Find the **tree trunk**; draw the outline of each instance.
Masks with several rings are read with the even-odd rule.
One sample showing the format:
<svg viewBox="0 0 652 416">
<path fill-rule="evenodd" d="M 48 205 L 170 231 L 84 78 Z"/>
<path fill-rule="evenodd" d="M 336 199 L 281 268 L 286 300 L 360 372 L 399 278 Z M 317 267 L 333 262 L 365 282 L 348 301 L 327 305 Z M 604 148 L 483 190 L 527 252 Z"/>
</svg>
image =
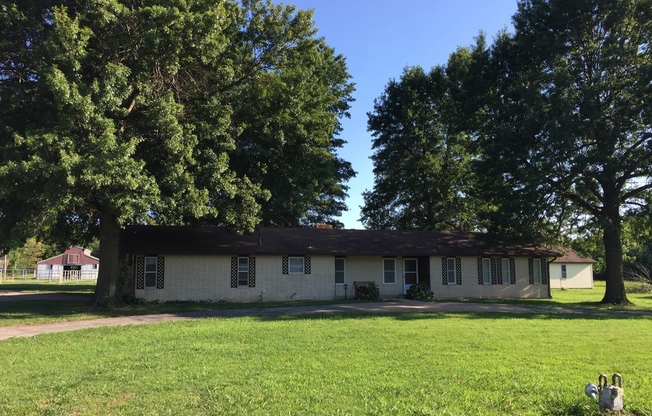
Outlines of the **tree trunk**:
<svg viewBox="0 0 652 416">
<path fill-rule="evenodd" d="M 631 304 L 626 295 L 623 276 L 623 264 L 621 234 L 621 222 L 619 213 L 617 208 L 614 208 L 604 227 L 603 243 L 605 250 L 605 260 L 606 268 L 605 272 L 606 282 L 606 287 L 605 294 L 601 302 L 607 304 L 620 304 L 622 305 Z"/>
<path fill-rule="evenodd" d="M 100 217 L 100 255 L 101 259 L 100 264 L 97 283 L 94 298 L 94 304 L 97 306 L 106 306 L 117 301 L 119 276 L 119 241 L 121 228 L 116 215 L 110 210 L 105 210 Z"/>
</svg>

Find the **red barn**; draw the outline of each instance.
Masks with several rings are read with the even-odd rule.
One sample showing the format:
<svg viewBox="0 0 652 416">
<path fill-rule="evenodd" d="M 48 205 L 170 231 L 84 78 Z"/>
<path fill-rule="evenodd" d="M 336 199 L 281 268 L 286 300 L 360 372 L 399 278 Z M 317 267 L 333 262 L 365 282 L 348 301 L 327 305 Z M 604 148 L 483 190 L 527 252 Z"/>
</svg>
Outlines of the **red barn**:
<svg viewBox="0 0 652 416">
<path fill-rule="evenodd" d="M 37 263 L 37 279 L 79 280 L 92 280 L 97 279 L 99 264 L 99 259 L 91 255 L 91 251 L 80 247 L 73 246 L 68 248 L 63 254 L 43 260 Z"/>
</svg>

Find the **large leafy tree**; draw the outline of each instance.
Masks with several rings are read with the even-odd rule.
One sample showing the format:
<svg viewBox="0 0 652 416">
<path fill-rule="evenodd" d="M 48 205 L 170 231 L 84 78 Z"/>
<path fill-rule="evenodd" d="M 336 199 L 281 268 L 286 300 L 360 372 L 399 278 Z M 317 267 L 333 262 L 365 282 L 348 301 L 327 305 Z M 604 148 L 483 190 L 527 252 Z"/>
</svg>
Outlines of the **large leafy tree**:
<svg viewBox="0 0 652 416">
<path fill-rule="evenodd" d="M 495 212 L 503 231 L 545 230 L 555 218 L 557 224 L 575 219 L 577 223 L 593 223 L 602 230 L 605 253 L 605 274 L 607 285 L 603 303 L 628 303 L 623 283 L 622 218 L 625 213 L 645 207 L 652 184 L 652 108 L 649 103 L 652 92 L 652 0 L 523 0 L 514 19 L 515 31 L 513 35 L 504 34 L 497 39 L 491 52 L 493 65 L 486 69 L 495 78 L 493 99 L 485 106 L 487 121 L 482 138 L 484 153 L 478 172 L 486 178 L 487 190 L 499 208 Z"/>
<path fill-rule="evenodd" d="M 469 230 L 477 228 L 475 212 L 476 205 L 470 193 L 473 178 L 470 169 L 469 136 L 460 131 L 460 119 L 453 98 L 456 87 L 456 77 L 450 75 L 444 67 L 435 67 L 427 74 L 419 67 L 405 69 L 399 81 L 390 81 L 381 97 L 375 101 L 374 111 L 368 114 L 368 127 L 374 137 L 373 144 L 373 157 L 375 180 L 373 189 L 364 193 L 364 205 L 362 209 L 362 223 L 369 228 L 422 229 L 439 230 Z M 456 62 L 454 73 L 461 72 L 459 66 L 466 67 L 470 59 L 470 51 L 461 50 L 450 59 Z"/>
<path fill-rule="evenodd" d="M 336 223 L 335 217 L 339 216 L 346 207 L 344 203 L 348 188 L 345 183 L 355 174 L 350 164 L 338 157 L 336 152 L 345 142 L 338 137 L 341 130 L 339 118 L 347 116 L 353 87 L 350 83 L 344 59 L 324 44 L 324 40 L 306 36 L 315 33 L 307 13 L 293 18 L 293 8 L 275 7 L 270 10 L 260 4 L 251 8 L 249 16 L 242 16 L 241 52 L 254 57 L 267 53 L 271 54 L 266 70 L 248 81 L 233 99 L 232 123 L 236 145 L 231 155 L 231 166 L 235 171 L 259 184 L 271 194 L 270 198 L 256 200 L 261 206 L 261 224 L 267 226 L 297 226 L 322 222 Z M 265 45 L 284 38 L 286 47 L 281 51 L 265 50 Z M 281 22 L 294 21 L 290 31 Z"/>
<path fill-rule="evenodd" d="M 61 238 L 88 238 L 99 231 L 102 261 L 95 299 L 101 304 L 117 296 L 119 230 L 124 224 L 138 222 L 169 224 L 211 223 L 243 231 L 252 229 L 260 220 L 261 203 L 271 196 L 264 183 L 232 163 L 231 157 L 238 153 L 239 135 L 256 116 L 254 90 L 266 79 L 277 79 L 301 61 L 299 55 L 308 54 L 313 61 L 324 60 L 323 67 L 342 61 L 321 43 L 313 41 L 311 14 L 254 0 L 237 2 L 226 0 L 94 0 L 27 0 L 3 5 L 0 9 L 0 118 L 2 162 L 0 166 L 0 230 L 17 241 L 24 236 L 68 233 Z M 345 70 L 340 77 L 321 77 L 321 82 L 333 82 L 326 89 L 345 91 L 311 114 L 330 120 L 332 127 L 344 108 L 349 92 Z M 270 95 L 292 97 L 293 92 L 280 86 Z M 331 146 L 317 150 L 332 153 L 339 143 L 329 136 Z M 270 129 L 281 136 L 290 123 Z M 248 117 L 241 117 L 249 103 L 254 106 Z M 304 94 L 299 81 L 293 86 Z M 295 114 L 301 114 L 302 107 L 294 107 Z M 317 132 L 323 143 L 324 131 Z"/>
</svg>

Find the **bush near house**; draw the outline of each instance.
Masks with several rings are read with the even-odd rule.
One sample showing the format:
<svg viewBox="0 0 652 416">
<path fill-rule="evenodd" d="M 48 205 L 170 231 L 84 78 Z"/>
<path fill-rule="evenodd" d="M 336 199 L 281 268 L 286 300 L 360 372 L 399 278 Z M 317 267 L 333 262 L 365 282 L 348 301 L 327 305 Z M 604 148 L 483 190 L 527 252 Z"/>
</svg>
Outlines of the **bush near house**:
<svg viewBox="0 0 652 416">
<path fill-rule="evenodd" d="M 380 293 L 379 289 L 374 282 L 366 282 L 363 284 L 355 284 L 355 288 L 354 299 L 359 300 L 380 300 Z"/>
<path fill-rule="evenodd" d="M 427 283 L 423 282 L 419 282 L 418 284 L 410 286 L 405 295 L 406 299 L 415 300 L 430 300 L 434 299 L 434 293 L 430 289 Z"/>
</svg>

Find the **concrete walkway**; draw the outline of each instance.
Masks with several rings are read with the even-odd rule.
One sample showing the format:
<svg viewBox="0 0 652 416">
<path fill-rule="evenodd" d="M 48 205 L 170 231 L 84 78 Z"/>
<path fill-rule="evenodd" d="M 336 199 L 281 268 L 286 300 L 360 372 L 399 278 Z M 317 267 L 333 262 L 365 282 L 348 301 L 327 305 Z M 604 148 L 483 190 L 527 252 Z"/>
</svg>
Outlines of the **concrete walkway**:
<svg viewBox="0 0 652 416">
<path fill-rule="evenodd" d="M 356 312 L 376 313 L 417 312 L 462 312 L 485 313 L 517 313 L 534 314 L 549 313 L 600 315 L 631 317 L 642 316 L 652 316 L 652 312 L 626 311 L 609 311 L 585 309 L 536 307 L 503 304 L 483 303 L 449 302 L 423 302 L 402 300 L 387 302 L 339 304 L 330 305 L 265 308 L 250 308 L 183 312 L 171 314 L 155 314 L 119 317 L 67 322 L 0 327 L 0 340 L 17 337 L 29 337 L 42 334 L 72 331 L 80 329 L 97 327 L 147 324 L 167 321 L 184 320 L 213 317 L 218 318 L 225 318 L 251 316 L 269 316 Z"/>
</svg>

